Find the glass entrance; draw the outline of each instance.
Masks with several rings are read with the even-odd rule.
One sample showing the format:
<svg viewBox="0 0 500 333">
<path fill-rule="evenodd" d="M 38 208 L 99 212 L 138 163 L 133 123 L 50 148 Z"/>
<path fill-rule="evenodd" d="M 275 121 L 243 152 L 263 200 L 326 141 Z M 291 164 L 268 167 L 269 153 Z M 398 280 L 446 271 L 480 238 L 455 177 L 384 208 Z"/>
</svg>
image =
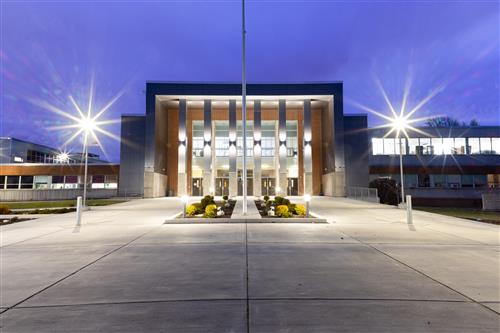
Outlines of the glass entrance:
<svg viewBox="0 0 500 333">
<path fill-rule="evenodd" d="M 202 196 L 203 190 L 202 182 L 202 178 L 193 178 L 192 181 L 192 196 Z"/>
<path fill-rule="evenodd" d="M 273 196 L 275 195 L 276 179 L 274 178 L 269 178 L 262 178 L 261 183 L 262 196 L 263 195 Z"/>
<path fill-rule="evenodd" d="M 298 178 L 287 178 L 287 195 L 296 196 L 298 195 Z"/>
<path fill-rule="evenodd" d="M 248 178 L 247 176 L 247 195 L 253 195 L 253 178 Z M 238 179 L 238 194 L 239 196 L 243 195 L 243 184 L 242 179 L 240 176 Z"/>
<path fill-rule="evenodd" d="M 215 184 L 216 182 L 215 191 L 215 195 L 220 196 L 229 195 L 229 178 L 216 178 Z"/>
</svg>

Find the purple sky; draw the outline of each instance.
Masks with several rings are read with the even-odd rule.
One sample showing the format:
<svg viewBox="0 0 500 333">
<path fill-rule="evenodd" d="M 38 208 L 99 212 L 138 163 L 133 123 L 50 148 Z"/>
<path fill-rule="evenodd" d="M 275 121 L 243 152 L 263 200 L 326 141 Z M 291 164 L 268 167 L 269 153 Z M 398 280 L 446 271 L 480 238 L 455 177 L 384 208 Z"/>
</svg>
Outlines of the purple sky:
<svg viewBox="0 0 500 333">
<path fill-rule="evenodd" d="M 2 1 L 1 5 L 1 104 L 0 135 L 17 137 L 60 148 L 70 132 L 46 128 L 69 123 L 66 119 L 40 106 L 45 103 L 77 115 L 68 95 L 73 95 L 79 105 L 86 108 L 91 78 L 94 77 L 95 89 L 94 110 L 103 107 L 118 93 L 123 93 L 105 115 L 105 119 L 117 119 L 123 113 L 145 113 L 145 80 L 183 81 L 238 82 L 241 78 L 240 2 L 233 1 Z M 464 121 L 476 118 L 483 125 L 499 124 L 500 96 L 499 1 L 330 1 L 247 1 L 247 73 L 249 82 L 277 82 L 344 81 L 345 113 L 360 113 L 357 102 L 384 113 L 389 112 L 376 81 L 377 77 L 397 107 L 400 103 L 407 78 L 412 78 L 408 106 L 415 106 L 431 92 L 438 91 L 437 95 L 418 112 L 417 116 L 449 115 Z M 104 136 L 103 141 L 110 159 L 116 162 L 119 158 L 119 143 Z M 119 136 L 119 124 L 105 126 L 111 132 Z M 369 115 L 369 126 L 381 123 L 377 117 Z M 75 144 L 68 148 L 79 150 Z"/>
</svg>

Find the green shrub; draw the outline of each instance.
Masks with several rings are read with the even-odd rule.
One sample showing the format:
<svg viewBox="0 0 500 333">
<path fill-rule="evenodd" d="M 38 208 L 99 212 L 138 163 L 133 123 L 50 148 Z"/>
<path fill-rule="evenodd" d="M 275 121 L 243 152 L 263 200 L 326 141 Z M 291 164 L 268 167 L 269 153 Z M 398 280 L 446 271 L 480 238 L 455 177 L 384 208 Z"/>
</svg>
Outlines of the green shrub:
<svg viewBox="0 0 500 333">
<path fill-rule="evenodd" d="M 304 205 L 298 204 L 296 205 L 295 206 L 295 214 L 301 216 L 305 216 L 306 214 L 306 209 Z"/>
<path fill-rule="evenodd" d="M 269 196 L 267 195 L 266 194 L 263 198 L 266 203 L 269 199 Z"/>
<path fill-rule="evenodd" d="M 285 205 L 289 206 L 291 204 L 289 199 L 283 198 L 282 204 Z"/>
<path fill-rule="evenodd" d="M 0 205 L 0 214 L 10 214 L 11 212 L 10 208 L 6 205 Z"/>
<path fill-rule="evenodd" d="M 204 213 L 204 208 L 203 208 L 201 203 L 197 202 L 190 205 L 196 208 L 196 214 L 200 214 Z"/>
<path fill-rule="evenodd" d="M 223 198 L 223 200 L 227 201 L 228 200 L 228 196 L 226 195 L 224 195 Z"/>
<path fill-rule="evenodd" d="M 203 211 L 205 210 L 208 205 L 215 204 L 214 197 L 209 195 L 207 195 L 202 198 L 201 201 L 201 207 Z"/>
<path fill-rule="evenodd" d="M 276 208 L 276 216 L 281 217 L 290 217 L 292 214 L 289 212 L 288 207 L 289 206 L 283 205 L 278 205 Z"/>
<path fill-rule="evenodd" d="M 284 198 L 280 196 L 275 196 L 274 200 L 277 206 L 278 205 L 282 205 L 283 203 Z"/>
<path fill-rule="evenodd" d="M 214 204 L 210 204 L 206 206 L 204 215 L 202 215 L 206 218 L 215 218 L 217 215 L 217 206 Z"/>
<path fill-rule="evenodd" d="M 198 208 L 193 204 L 189 205 L 186 209 L 186 214 L 189 216 L 193 216 L 197 214 L 198 212 Z"/>
<path fill-rule="evenodd" d="M 369 183 L 369 188 L 377 188 L 378 192 L 378 195 L 380 199 L 380 203 L 384 204 L 395 205 L 397 206 L 400 201 L 401 203 L 400 196 L 400 189 L 397 183 L 394 179 L 383 177 L 385 178 L 379 178 L 374 180 Z"/>
<path fill-rule="evenodd" d="M 292 203 L 287 203 L 289 204 L 285 204 L 288 206 L 289 212 L 293 213 L 291 214 L 296 214 L 295 212 L 296 204 Z"/>
</svg>

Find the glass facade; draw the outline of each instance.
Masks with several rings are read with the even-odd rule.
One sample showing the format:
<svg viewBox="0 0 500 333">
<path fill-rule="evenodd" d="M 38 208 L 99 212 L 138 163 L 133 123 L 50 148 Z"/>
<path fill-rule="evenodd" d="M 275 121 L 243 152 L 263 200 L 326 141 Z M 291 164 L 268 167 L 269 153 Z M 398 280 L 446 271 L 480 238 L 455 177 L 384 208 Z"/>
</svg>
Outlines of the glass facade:
<svg viewBox="0 0 500 333">
<path fill-rule="evenodd" d="M 229 191 L 230 166 L 231 150 L 229 120 L 213 120 L 211 128 L 214 145 L 205 145 L 203 120 L 192 120 L 192 138 L 191 189 L 191 195 L 201 195 L 203 191 L 203 171 L 205 167 L 204 149 L 210 149 L 211 155 L 210 163 L 213 168 L 213 178 L 212 182 L 215 195 L 228 195 Z M 262 120 L 260 128 L 260 157 L 261 169 L 260 176 L 262 180 L 261 188 L 262 194 L 271 194 L 275 192 L 275 186 L 277 186 L 279 158 L 278 120 Z M 299 169 L 299 137 L 297 120 L 286 120 L 286 166 L 288 182 L 287 194 L 298 195 Z M 254 159 L 254 120 L 247 120 L 246 124 L 247 140 L 246 145 L 248 189 L 248 193 L 252 194 L 253 189 Z M 239 196 L 241 193 L 242 182 L 241 178 L 243 166 L 243 155 L 242 120 L 236 120 L 236 170 Z"/>
<path fill-rule="evenodd" d="M 408 155 L 462 155 L 467 154 L 500 155 L 500 138 L 496 137 L 466 138 L 460 137 L 458 138 L 416 138 L 402 139 L 403 151 L 405 155 L 408 147 Z M 399 143 L 398 139 L 392 138 L 372 138 L 372 155 L 399 155 Z"/>
<path fill-rule="evenodd" d="M 0 176 L 0 189 L 70 189 L 74 189 L 83 188 L 83 184 L 82 177 L 74 175 L 64 176 L 56 175 L 52 176 L 48 175 L 28 175 L 26 176 Z M 118 189 L 118 175 L 94 175 L 89 177 L 89 187 L 93 189 Z"/>
<path fill-rule="evenodd" d="M 477 189 L 496 188 L 500 188 L 500 175 L 496 174 L 467 174 L 463 175 L 455 174 L 404 174 L 405 188 L 439 188 L 448 189 L 471 188 Z M 398 183 L 400 182 L 400 174 L 378 174 L 374 175 L 370 175 L 370 180 L 387 177 L 393 179 Z"/>
</svg>

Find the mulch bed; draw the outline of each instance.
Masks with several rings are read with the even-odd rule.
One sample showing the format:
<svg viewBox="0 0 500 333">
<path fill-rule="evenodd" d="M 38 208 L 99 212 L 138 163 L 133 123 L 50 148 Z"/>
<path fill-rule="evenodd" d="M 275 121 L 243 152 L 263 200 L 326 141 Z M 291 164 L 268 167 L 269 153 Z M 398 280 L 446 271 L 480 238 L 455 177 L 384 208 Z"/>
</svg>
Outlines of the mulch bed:
<svg viewBox="0 0 500 333">
<path fill-rule="evenodd" d="M 270 218 L 285 219 L 289 219 L 287 216 L 287 218 L 275 216 L 268 216 L 264 206 L 263 208 L 261 204 L 265 204 L 265 201 L 261 200 L 255 200 L 255 203 L 258 210 L 261 216 L 261 217 Z M 295 215 L 295 213 L 291 218 L 304 218 L 304 216 Z"/>
<path fill-rule="evenodd" d="M 213 217 L 216 218 L 231 218 L 232 213 L 233 213 L 236 202 L 236 200 L 232 200 L 230 199 L 225 202 L 229 204 L 227 208 L 222 202 L 216 202 L 216 205 L 221 207 L 224 213 L 224 214 L 225 215 Z M 202 213 L 201 215 L 197 215 L 191 216 L 186 215 L 186 219 L 193 218 L 203 218 Z M 183 218 L 182 214 L 177 218 Z"/>
</svg>

